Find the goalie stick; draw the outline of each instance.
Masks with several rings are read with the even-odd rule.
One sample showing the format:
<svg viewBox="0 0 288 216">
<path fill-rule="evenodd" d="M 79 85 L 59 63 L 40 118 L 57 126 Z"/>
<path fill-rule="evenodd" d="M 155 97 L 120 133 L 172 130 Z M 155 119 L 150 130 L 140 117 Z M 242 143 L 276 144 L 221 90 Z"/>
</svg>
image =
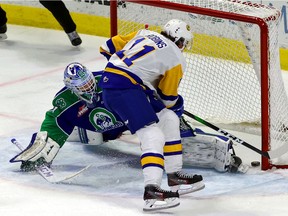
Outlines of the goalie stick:
<svg viewBox="0 0 288 216">
<path fill-rule="evenodd" d="M 68 176 L 60 178 L 57 178 L 51 169 L 47 166 L 43 164 L 43 165 L 36 167 L 36 171 L 47 181 L 50 183 L 60 183 L 66 180 L 68 180 L 77 176 L 83 172 L 84 171 L 88 169 L 92 164 L 88 165 L 82 169 Z M 24 149 L 20 143 L 14 138 L 10 141 L 15 145 L 22 151 L 24 150 Z"/>
<path fill-rule="evenodd" d="M 231 139 L 252 150 L 269 159 L 277 158 L 286 153 L 287 151 L 288 153 L 288 145 L 284 145 L 277 149 L 265 152 L 257 148 L 241 139 L 222 129 L 212 124 L 189 112 L 185 110 L 184 109 L 184 114 L 193 119 L 201 123 L 206 126 L 207 126 L 216 131 Z"/>
</svg>

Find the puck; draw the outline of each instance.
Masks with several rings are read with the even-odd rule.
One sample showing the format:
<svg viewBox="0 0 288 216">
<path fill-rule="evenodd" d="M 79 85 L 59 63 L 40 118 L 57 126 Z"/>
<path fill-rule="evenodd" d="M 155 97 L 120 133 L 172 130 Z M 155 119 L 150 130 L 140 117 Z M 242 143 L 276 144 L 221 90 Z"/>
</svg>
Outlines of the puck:
<svg viewBox="0 0 288 216">
<path fill-rule="evenodd" d="M 260 166 L 260 162 L 258 161 L 252 161 L 251 164 L 252 167 L 255 167 Z"/>
</svg>

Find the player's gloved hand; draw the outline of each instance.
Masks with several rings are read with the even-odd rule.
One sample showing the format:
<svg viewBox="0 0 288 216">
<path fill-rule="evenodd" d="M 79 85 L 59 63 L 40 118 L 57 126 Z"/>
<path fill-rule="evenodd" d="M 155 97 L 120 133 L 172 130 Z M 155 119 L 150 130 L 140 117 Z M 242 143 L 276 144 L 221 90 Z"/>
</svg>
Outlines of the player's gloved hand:
<svg viewBox="0 0 288 216">
<path fill-rule="evenodd" d="M 169 108 L 170 109 L 176 113 L 178 117 L 181 117 L 184 111 L 184 100 L 182 96 L 180 95 L 178 95 L 178 99 L 175 104 L 175 105 Z"/>
</svg>

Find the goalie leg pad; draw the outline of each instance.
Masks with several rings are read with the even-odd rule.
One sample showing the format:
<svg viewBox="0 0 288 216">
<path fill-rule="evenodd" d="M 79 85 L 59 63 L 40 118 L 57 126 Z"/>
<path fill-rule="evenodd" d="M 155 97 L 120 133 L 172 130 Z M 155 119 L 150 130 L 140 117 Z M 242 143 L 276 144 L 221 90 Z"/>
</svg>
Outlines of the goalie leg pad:
<svg viewBox="0 0 288 216">
<path fill-rule="evenodd" d="M 232 147 L 232 141 L 224 141 L 216 136 L 197 134 L 195 137 L 187 137 L 182 139 L 183 149 L 183 153 L 184 163 L 193 166 L 198 167 L 209 168 L 213 168 L 220 172 L 224 172 L 228 171 L 231 159 L 231 154 L 230 150 Z"/>
<path fill-rule="evenodd" d="M 46 131 L 42 131 L 35 134 L 33 136 L 31 142 L 27 148 L 10 160 L 10 162 L 29 161 L 35 161 L 42 157 L 44 158 L 46 162 L 50 162 L 54 159 L 58 152 L 60 148 L 59 144 L 54 141 L 48 137 L 48 133 Z"/>
<path fill-rule="evenodd" d="M 230 151 L 232 148 L 232 144 L 234 144 L 230 140 L 226 142 L 216 137 L 215 140 L 215 148 L 214 163 L 214 167 L 217 171 L 221 172 L 225 172 L 229 170 L 229 168 L 231 160 L 232 153 Z"/>
</svg>

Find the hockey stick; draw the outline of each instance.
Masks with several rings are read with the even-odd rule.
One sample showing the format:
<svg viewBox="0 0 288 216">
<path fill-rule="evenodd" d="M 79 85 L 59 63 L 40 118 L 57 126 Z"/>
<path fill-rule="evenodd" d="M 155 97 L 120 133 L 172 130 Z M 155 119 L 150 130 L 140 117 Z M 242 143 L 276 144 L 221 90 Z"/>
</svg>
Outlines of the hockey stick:
<svg viewBox="0 0 288 216">
<path fill-rule="evenodd" d="M 83 172 L 84 171 L 88 169 L 92 164 L 89 165 L 78 171 L 77 172 L 65 177 L 59 178 L 57 178 L 51 169 L 47 166 L 43 164 L 37 167 L 36 166 L 36 171 L 47 181 L 51 183 L 59 183 L 77 176 Z M 10 141 L 15 145 L 22 151 L 24 150 L 24 149 L 20 143 L 14 138 Z"/>
<path fill-rule="evenodd" d="M 231 139 L 252 150 L 269 159 L 277 158 L 286 153 L 287 151 L 288 153 L 288 145 L 284 145 L 279 148 L 275 150 L 264 152 L 250 144 L 237 137 L 222 129 L 212 124 L 189 112 L 185 110 L 184 109 L 184 114 L 193 119 L 203 124 L 203 125 L 207 126 L 216 131 Z"/>
</svg>

